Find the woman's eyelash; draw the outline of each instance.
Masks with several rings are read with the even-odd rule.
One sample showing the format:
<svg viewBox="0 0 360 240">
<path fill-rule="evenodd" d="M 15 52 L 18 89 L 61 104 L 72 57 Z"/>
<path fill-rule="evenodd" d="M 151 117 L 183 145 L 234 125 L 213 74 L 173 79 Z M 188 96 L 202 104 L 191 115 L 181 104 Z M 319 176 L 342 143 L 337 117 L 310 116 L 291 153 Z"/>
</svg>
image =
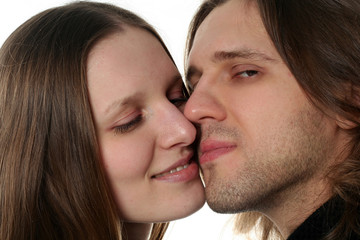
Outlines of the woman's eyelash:
<svg viewBox="0 0 360 240">
<path fill-rule="evenodd" d="M 185 103 L 187 103 L 185 102 L 189 99 L 188 98 L 184 96 L 184 97 L 175 98 L 173 99 L 169 99 L 170 102 L 177 107 L 179 107 Z"/>
<path fill-rule="evenodd" d="M 129 122 L 118 126 L 114 127 L 115 134 L 121 134 L 126 133 L 130 131 L 138 124 L 142 121 L 143 117 L 141 114 Z"/>
</svg>

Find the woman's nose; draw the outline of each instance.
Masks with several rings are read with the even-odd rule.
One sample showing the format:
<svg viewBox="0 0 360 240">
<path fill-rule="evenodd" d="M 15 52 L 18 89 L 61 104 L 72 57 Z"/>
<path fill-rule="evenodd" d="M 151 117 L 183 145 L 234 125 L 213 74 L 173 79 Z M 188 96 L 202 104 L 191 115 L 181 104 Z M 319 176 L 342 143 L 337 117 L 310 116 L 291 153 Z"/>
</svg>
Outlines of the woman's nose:
<svg viewBox="0 0 360 240">
<path fill-rule="evenodd" d="M 162 121 L 159 126 L 160 134 L 160 143 L 162 147 L 166 149 L 170 148 L 174 146 L 188 146 L 192 144 L 195 140 L 196 136 L 196 129 L 194 125 L 186 118 L 180 110 L 173 105 L 171 105 L 170 109 L 166 110 L 164 115 Z"/>
</svg>

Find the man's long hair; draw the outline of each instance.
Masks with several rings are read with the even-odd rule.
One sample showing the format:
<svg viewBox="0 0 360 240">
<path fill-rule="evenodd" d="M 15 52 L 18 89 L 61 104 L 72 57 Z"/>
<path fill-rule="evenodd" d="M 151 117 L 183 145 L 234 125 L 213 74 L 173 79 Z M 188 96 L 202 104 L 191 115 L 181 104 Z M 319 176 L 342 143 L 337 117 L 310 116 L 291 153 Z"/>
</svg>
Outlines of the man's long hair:
<svg viewBox="0 0 360 240">
<path fill-rule="evenodd" d="M 306 93 L 313 104 L 326 113 L 332 112 L 331 117 L 340 116 L 348 126 L 347 131 L 352 140 L 345 147 L 349 153 L 346 159 L 332 169 L 328 176 L 332 184 L 334 194 L 344 200 L 344 212 L 338 224 L 324 239 L 328 240 L 345 239 L 353 232 L 360 235 L 360 215 L 359 210 L 360 188 L 360 1 L 354 0 L 248 0 L 256 2 L 264 25 L 271 40 L 285 63 Z M 253 212 L 238 214 L 236 222 L 236 228 L 241 231 L 251 229 L 254 225 L 261 226 L 262 239 L 282 238 L 273 223 L 262 214 Z M 186 52 L 186 60 L 190 52 L 197 30 L 205 18 L 212 10 L 228 1 L 226 0 L 207 0 L 201 5 L 193 19 L 189 29 Z"/>
</svg>

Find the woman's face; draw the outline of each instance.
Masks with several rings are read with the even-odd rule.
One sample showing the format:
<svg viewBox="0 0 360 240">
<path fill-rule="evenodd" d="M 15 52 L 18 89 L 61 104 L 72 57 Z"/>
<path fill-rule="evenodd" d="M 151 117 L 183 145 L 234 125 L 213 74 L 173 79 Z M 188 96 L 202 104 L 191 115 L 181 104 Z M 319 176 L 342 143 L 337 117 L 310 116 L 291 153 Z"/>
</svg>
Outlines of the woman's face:
<svg viewBox="0 0 360 240">
<path fill-rule="evenodd" d="M 136 222 L 161 222 L 184 217 L 199 209 L 204 204 L 204 190 L 198 174 L 198 166 L 194 163 L 195 153 L 191 145 L 195 139 L 196 131 L 194 127 L 182 114 L 182 110 L 185 99 L 182 90 L 182 80 L 177 69 L 157 39 L 152 35 L 144 30 L 132 27 L 125 27 L 124 31 L 111 35 L 97 43 L 89 54 L 87 69 L 89 94 L 100 146 L 102 162 L 121 216 L 125 221 Z"/>
</svg>

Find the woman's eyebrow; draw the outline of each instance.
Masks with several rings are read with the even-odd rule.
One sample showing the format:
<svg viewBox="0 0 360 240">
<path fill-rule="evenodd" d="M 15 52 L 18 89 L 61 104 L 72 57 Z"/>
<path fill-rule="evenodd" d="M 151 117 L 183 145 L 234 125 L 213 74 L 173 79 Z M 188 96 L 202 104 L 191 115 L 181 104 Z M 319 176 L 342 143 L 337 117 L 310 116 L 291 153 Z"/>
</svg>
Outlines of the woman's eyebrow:
<svg viewBox="0 0 360 240">
<path fill-rule="evenodd" d="M 179 82 L 183 83 L 183 79 L 181 75 L 179 74 L 174 75 L 171 79 L 171 83 L 170 86 L 173 86 L 179 83 Z"/>
<path fill-rule="evenodd" d="M 142 92 L 135 92 L 135 93 L 123 98 L 116 99 L 105 108 L 104 115 L 109 116 L 107 115 L 112 115 L 113 112 L 118 109 L 131 103 L 132 102 L 136 101 L 143 96 L 144 96 L 144 93 Z"/>
</svg>

